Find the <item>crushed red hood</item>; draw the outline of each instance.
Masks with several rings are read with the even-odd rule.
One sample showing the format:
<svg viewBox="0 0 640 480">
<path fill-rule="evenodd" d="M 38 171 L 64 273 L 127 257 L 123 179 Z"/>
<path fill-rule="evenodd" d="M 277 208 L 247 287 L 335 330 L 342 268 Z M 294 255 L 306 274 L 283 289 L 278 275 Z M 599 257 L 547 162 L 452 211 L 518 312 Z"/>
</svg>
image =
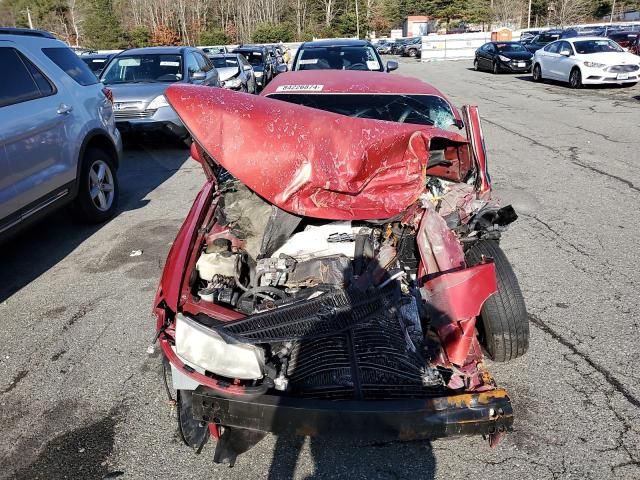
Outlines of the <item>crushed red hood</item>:
<svg viewBox="0 0 640 480">
<path fill-rule="evenodd" d="M 365 220 L 390 218 L 400 213 L 417 200 L 424 189 L 430 140 L 435 137 L 447 138 L 455 142 L 466 142 L 460 135 L 432 127 L 354 118 L 275 100 L 216 88 L 188 85 L 175 85 L 166 90 L 166 97 L 196 141 L 212 159 L 255 192 L 279 208 L 298 215 L 335 220 Z"/>
</svg>

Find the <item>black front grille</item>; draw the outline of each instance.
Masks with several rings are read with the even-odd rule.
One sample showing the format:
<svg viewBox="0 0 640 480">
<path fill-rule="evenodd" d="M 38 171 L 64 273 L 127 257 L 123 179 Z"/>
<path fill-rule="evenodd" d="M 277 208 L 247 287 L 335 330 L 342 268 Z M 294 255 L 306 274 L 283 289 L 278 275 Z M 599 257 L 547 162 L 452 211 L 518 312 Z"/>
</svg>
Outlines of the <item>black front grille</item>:
<svg viewBox="0 0 640 480">
<path fill-rule="evenodd" d="M 608 68 L 607 71 L 613 73 L 621 73 L 634 72 L 639 70 L 640 68 L 638 65 L 615 65 Z"/>
<path fill-rule="evenodd" d="M 337 290 L 323 295 L 316 299 L 282 307 L 269 312 L 250 316 L 246 319 L 229 323 L 219 328 L 243 341 L 255 343 L 270 343 L 293 342 L 286 373 L 289 380 L 290 392 L 297 396 L 340 400 L 345 399 L 371 400 L 375 399 L 418 398 L 442 393 L 442 386 L 424 386 L 425 366 L 420 338 L 414 335 L 406 317 L 418 314 L 412 298 L 402 298 L 394 285 L 381 292 L 354 293 Z"/>
<path fill-rule="evenodd" d="M 341 290 L 337 290 L 325 294 L 315 299 L 303 301 L 262 313 L 249 316 L 245 319 L 228 323 L 222 327 L 225 332 L 234 336 L 241 337 L 243 341 L 251 343 L 271 343 L 283 341 L 315 338 L 335 334 L 351 327 L 366 318 L 373 313 L 389 305 L 394 292 L 390 289 L 375 294 L 348 292 Z"/>
<path fill-rule="evenodd" d="M 292 390 L 303 397 L 341 399 L 360 399 L 365 400 L 421 397 L 439 392 L 440 388 L 427 388 L 423 386 L 423 378 L 425 362 L 420 354 L 412 349 L 412 344 L 401 325 L 402 320 L 394 311 L 382 309 L 341 334 L 314 340 L 297 342 L 294 346 L 287 372 Z"/>
</svg>

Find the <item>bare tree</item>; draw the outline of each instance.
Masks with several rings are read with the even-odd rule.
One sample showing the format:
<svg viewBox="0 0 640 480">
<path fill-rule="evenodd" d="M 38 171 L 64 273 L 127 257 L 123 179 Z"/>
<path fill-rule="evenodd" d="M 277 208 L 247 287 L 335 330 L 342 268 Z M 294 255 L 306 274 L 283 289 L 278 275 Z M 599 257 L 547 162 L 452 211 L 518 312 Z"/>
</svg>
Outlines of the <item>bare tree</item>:
<svg viewBox="0 0 640 480">
<path fill-rule="evenodd" d="M 335 0 L 321 0 L 324 7 L 325 21 L 325 26 L 329 28 L 333 20 L 335 15 Z"/>
<path fill-rule="evenodd" d="M 589 0 L 555 0 L 552 4 L 554 9 L 551 11 L 550 20 L 553 24 L 563 27 L 576 24 L 586 19 L 589 15 L 591 7 L 591 4 Z"/>
<path fill-rule="evenodd" d="M 492 0 L 491 10 L 494 23 L 501 27 L 519 28 L 521 19 L 525 8 L 524 0 Z"/>
</svg>

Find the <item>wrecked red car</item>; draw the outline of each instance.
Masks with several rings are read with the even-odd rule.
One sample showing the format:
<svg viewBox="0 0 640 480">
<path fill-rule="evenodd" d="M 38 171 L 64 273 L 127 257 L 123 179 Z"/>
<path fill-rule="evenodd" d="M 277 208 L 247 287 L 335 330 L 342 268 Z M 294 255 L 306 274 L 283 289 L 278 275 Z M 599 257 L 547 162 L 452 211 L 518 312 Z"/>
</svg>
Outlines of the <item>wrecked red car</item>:
<svg viewBox="0 0 640 480">
<path fill-rule="evenodd" d="M 504 229 L 518 217 L 510 206 L 500 207 L 492 196 L 479 117 L 475 107 L 464 107 L 461 115 L 439 91 L 417 80 L 367 72 L 302 72 L 279 75 L 265 90 L 262 97 L 195 86 L 172 86 L 165 94 L 194 139 L 191 156 L 201 163 L 207 179 L 177 236 L 169 254 L 154 303 L 158 339 L 177 398 L 179 428 L 185 443 L 200 451 L 210 437 L 217 439 L 215 461 L 230 463 L 268 433 L 311 436 L 349 434 L 392 437 L 405 440 L 472 434 L 484 435 L 495 445 L 513 423 L 512 408 L 507 392 L 499 388 L 484 365 L 483 350 L 496 361 L 506 361 L 524 354 L 528 347 L 528 319 L 517 280 L 498 242 Z"/>
</svg>

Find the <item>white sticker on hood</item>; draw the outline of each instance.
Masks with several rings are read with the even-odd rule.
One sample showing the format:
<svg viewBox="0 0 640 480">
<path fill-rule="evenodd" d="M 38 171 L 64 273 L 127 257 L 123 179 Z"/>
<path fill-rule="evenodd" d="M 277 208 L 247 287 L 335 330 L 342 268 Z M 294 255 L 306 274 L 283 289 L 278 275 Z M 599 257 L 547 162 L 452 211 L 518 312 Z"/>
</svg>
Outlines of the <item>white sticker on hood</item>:
<svg viewBox="0 0 640 480">
<path fill-rule="evenodd" d="M 323 90 L 324 85 L 282 85 L 276 88 L 276 92 L 304 91 L 312 91 L 317 92 Z"/>
</svg>

